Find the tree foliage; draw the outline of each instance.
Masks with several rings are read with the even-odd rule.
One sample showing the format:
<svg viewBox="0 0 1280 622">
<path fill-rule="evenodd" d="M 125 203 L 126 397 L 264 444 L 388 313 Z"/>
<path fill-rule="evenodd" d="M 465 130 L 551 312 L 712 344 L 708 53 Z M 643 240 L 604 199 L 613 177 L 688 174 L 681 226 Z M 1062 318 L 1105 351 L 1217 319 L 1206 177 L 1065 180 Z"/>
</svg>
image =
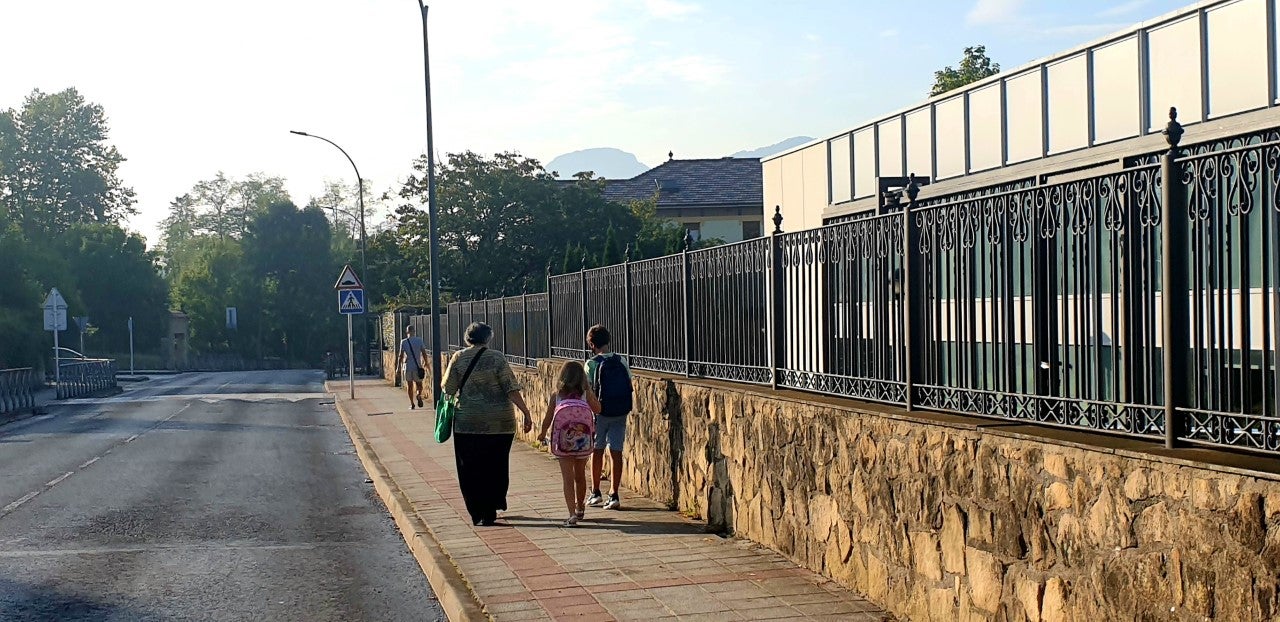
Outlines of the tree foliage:
<svg viewBox="0 0 1280 622">
<path fill-rule="evenodd" d="M 103 107 L 86 101 L 76 90 L 68 89 L 54 94 L 32 91 L 20 109 L 0 111 L 0 265 L 6 266 L 0 277 L 0 366 L 41 366 L 52 340 L 43 332 L 39 306 L 48 290 L 57 286 L 68 303 L 68 316 L 87 316 L 98 329 L 86 348 L 93 354 L 109 354 L 128 349 L 128 317 L 135 318 L 137 348 L 146 351 L 158 348 L 166 317 L 168 292 L 141 237 L 122 228 L 122 219 L 133 212 L 133 193 L 116 174 L 124 159 L 108 141 L 108 127 Z M 63 342 L 72 343 L 76 328 L 71 324 Z"/>
<path fill-rule="evenodd" d="M 961 87 L 999 73 L 1000 65 L 991 61 L 986 54 L 985 45 L 964 48 L 964 55 L 957 68 L 947 66 L 940 70 L 935 72 L 935 80 L 930 95 L 935 96 Z"/>
<path fill-rule="evenodd" d="M 117 171 L 124 158 L 107 142 L 108 126 L 102 106 L 88 102 L 74 89 L 48 94 L 35 90 L 26 98 L 21 109 L 0 111 L 0 185 L 0 204 L 26 236 L 51 239 L 74 223 L 114 223 L 133 212 L 134 193 L 118 178 Z"/>
</svg>

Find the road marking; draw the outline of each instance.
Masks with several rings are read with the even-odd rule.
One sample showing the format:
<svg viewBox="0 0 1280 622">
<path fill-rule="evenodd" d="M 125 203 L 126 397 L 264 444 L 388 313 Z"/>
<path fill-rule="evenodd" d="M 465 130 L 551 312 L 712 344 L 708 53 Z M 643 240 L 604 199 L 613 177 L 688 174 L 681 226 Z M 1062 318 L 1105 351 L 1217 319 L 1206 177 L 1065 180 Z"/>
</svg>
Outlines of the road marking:
<svg viewBox="0 0 1280 622">
<path fill-rule="evenodd" d="M 68 471 L 62 475 L 50 481 L 45 484 L 45 488 L 47 489 L 52 487 L 74 474 L 74 471 Z"/>
<path fill-rule="evenodd" d="M 160 544 L 142 547 L 102 547 L 67 549 L 35 550 L 0 550 L 0 559 L 9 558 L 23 558 L 70 555 L 118 554 L 175 551 L 212 551 L 235 550 L 253 551 L 294 550 L 310 550 L 359 546 L 365 546 L 365 543 L 354 541 L 334 541 L 328 542 L 293 544 L 229 543 L 223 544 Z"/>
<path fill-rule="evenodd" d="M 94 399 L 90 398 L 67 400 L 57 404 L 49 404 L 54 407 L 64 405 L 92 405 L 142 403 L 181 400 L 196 400 L 211 403 L 222 401 L 245 401 L 250 402 L 281 401 L 296 402 L 312 399 L 331 398 L 331 393 L 305 392 L 303 393 L 247 393 L 167 395 L 153 396 L 131 396 L 127 394 L 114 397 Z"/>
<path fill-rule="evenodd" d="M 142 432 L 135 434 L 127 439 L 113 444 L 100 454 L 83 463 L 73 471 L 69 471 L 47 483 L 38 490 L 30 492 L 0 509 L 0 519 L 16 510 L 23 505 L 62 482 L 93 464 L 117 448 L 132 441 L 164 424 L 191 407 L 192 403 L 188 402 L 183 407 L 152 425 Z"/>
</svg>

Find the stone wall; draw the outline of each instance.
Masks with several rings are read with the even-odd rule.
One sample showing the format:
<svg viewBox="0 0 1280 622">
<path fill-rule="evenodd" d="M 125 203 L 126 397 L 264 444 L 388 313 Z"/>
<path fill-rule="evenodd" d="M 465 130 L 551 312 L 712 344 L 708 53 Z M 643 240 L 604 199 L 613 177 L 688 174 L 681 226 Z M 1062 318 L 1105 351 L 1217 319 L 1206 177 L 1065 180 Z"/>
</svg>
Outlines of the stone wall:
<svg viewBox="0 0 1280 622">
<path fill-rule="evenodd" d="M 1280 460 L 1240 460 L 1238 467 L 1209 465 L 1218 453 L 1201 450 L 1162 451 L 1148 443 L 953 416 L 916 414 L 792 392 L 636 373 L 636 409 L 629 424 L 624 477 L 627 488 L 704 518 L 710 527 L 759 542 L 866 595 L 901 618 L 912 620 L 1280 620 Z M 517 369 L 536 419 L 548 397 L 559 362 L 543 361 L 538 370 Z"/>
</svg>

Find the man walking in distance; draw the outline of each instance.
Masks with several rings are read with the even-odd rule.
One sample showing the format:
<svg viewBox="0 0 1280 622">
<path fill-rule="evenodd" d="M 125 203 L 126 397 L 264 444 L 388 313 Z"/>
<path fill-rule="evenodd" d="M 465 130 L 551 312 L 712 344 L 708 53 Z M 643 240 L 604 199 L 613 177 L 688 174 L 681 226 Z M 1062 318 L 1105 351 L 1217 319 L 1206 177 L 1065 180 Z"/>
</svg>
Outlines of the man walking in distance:
<svg viewBox="0 0 1280 622">
<path fill-rule="evenodd" d="M 632 409 L 632 385 L 630 369 L 624 358 L 611 350 L 611 334 L 604 326 L 596 324 L 587 331 L 586 342 L 594 356 L 587 361 L 587 378 L 600 402 L 601 408 L 595 419 L 595 441 L 592 462 L 593 490 L 586 504 L 595 507 L 603 505 L 605 509 L 620 509 L 619 493 L 622 474 L 623 448 L 626 431 L 627 416 Z M 600 486 L 604 455 L 607 446 L 611 459 L 611 495 L 606 503 L 602 496 Z"/>
<path fill-rule="evenodd" d="M 405 327 L 405 337 L 400 343 L 397 365 L 403 371 L 402 376 L 408 395 L 411 409 L 424 406 L 423 395 L 423 380 L 425 376 L 425 365 L 426 361 L 423 341 L 414 335 L 415 331 L 414 326 L 409 325 Z"/>
</svg>

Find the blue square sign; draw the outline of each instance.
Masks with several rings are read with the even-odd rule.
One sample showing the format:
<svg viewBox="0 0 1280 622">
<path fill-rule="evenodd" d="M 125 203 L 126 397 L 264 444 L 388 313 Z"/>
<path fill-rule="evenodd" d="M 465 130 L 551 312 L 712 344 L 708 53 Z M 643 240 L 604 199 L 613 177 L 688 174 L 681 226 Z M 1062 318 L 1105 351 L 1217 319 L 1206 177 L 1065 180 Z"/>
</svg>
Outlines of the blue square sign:
<svg viewBox="0 0 1280 622">
<path fill-rule="evenodd" d="M 365 310 L 365 301 L 363 289 L 338 290 L 338 306 L 340 314 L 362 314 Z"/>
</svg>

